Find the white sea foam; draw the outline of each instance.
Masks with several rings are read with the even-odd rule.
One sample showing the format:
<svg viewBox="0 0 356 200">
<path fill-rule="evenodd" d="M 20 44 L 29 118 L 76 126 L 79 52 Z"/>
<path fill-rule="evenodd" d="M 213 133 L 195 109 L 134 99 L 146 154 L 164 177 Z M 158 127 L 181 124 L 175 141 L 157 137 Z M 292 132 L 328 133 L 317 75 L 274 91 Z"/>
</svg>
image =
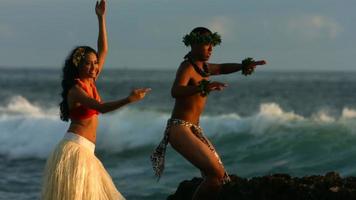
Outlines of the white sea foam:
<svg viewBox="0 0 356 200">
<path fill-rule="evenodd" d="M 355 119 L 356 117 L 356 110 L 353 110 L 348 108 L 344 108 L 342 112 L 342 118 L 345 119 Z"/>
<path fill-rule="evenodd" d="M 63 136 L 69 124 L 60 121 L 57 108 L 53 108 L 45 109 L 31 103 L 21 96 L 17 96 L 4 106 L 0 107 L 0 155 L 12 158 L 43 158 L 47 157 L 51 150 Z M 286 112 L 277 103 L 267 103 L 260 106 L 260 111 L 254 115 L 246 117 L 241 117 L 235 113 L 220 115 L 204 115 L 201 119 L 201 124 L 206 133 L 209 137 L 221 137 L 232 134 L 258 134 L 262 135 L 277 132 L 286 128 L 292 130 L 296 130 L 301 127 L 306 127 L 306 131 L 312 128 L 316 128 L 324 124 L 344 127 L 351 133 L 355 133 L 356 119 L 356 111 L 346 107 L 339 118 L 332 117 L 323 112 L 317 113 L 308 118 L 298 115 L 293 112 Z M 130 108 L 125 108 L 118 111 L 100 116 L 100 125 L 98 131 L 97 149 L 113 153 L 148 145 L 152 146 L 157 144 L 162 137 L 169 114 L 150 110 L 141 110 Z M 288 134 L 297 134 L 298 130 L 293 132 Z"/>
<path fill-rule="evenodd" d="M 7 115 L 29 115 L 34 117 L 35 116 L 43 116 L 43 114 L 44 114 L 40 108 L 30 103 L 28 100 L 21 96 L 15 96 L 10 99 L 8 104 L 6 106 L 2 107 L 0 105 L 0 112 L 2 116 Z"/>
</svg>

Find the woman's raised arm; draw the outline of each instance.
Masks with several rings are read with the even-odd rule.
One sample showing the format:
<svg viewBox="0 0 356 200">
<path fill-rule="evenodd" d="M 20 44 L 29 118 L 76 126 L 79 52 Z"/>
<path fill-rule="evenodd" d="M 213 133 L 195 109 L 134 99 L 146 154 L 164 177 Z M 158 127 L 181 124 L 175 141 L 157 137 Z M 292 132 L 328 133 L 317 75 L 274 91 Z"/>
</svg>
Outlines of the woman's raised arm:
<svg viewBox="0 0 356 200">
<path fill-rule="evenodd" d="M 100 73 L 104 65 L 106 56 L 108 51 L 107 33 L 106 26 L 106 18 L 105 20 L 106 12 L 106 1 L 104 0 L 100 0 L 100 2 L 98 2 L 97 0 L 95 9 L 97 17 L 98 17 L 99 31 L 97 44 L 98 54 L 98 65 L 99 69 L 98 74 Z"/>
</svg>

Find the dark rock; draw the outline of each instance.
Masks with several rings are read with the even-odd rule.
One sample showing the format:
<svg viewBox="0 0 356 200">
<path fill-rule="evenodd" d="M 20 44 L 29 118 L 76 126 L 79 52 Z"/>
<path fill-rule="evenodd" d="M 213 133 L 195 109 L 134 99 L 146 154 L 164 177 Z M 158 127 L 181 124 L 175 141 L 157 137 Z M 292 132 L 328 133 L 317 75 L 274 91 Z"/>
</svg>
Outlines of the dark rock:
<svg viewBox="0 0 356 200">
<path fill-rule="evenodd" d="M 174 195 L 170 195 L 167 199 L 168 200 L 178 200 L 178 199 L 182 200 L 187 199 L 191 199 L 195 191 L 195 190 L 201 182 L 203 180 L 200 178 L 193 178 L 193 179 L 189 181 L 185 181 L 181 182 L 177 189 L 176 193 Z"/>
<path fill-rule="evenodd" d="M 356 200 L 356 177 L 351 177 L 341 178 L 339 174 L 335 172 L 328 172 L 325 176 L 317 175 L 301 177 L 292 177 L 287 174 L 277 174 L 260 177 L 256 177 L 249 179 L 242 178 L 235 175 L 230 175 L 232 181 L 229 183 L 224 185 L 219 195 L 219 200 L 287 200 Z M 181 182 L 175 194 L 169 196 L 166 200 L 191 200 L 195 190 L 202 180 L 201 178 L 193 178 L 192 180 Z"/>
</svg>

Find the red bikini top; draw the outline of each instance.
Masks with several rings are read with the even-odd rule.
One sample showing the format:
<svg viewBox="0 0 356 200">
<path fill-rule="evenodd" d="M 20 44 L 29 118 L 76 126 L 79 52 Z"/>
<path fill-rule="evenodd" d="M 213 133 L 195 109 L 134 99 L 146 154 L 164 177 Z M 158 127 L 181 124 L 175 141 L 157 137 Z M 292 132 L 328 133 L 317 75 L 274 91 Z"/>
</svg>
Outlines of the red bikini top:
<svg viewBox="0 0 356 200">
<path fill-rule="evenodd" d="M 87 119 L 93 116 L 94 115 L 98 115 L 99 113 L 98 111 L 87 107 L 82 105 L 76 107 L 71 109 L 69 115 L 72 120 L 80 120 Z M 76 79 L 77 85 L 81 87 L 87 94 L 90 97 L 100 102 L 101 100 L 96 88 L 95 84 L 91 83 L 90 86 L 92 90 L 89 89 L 86 84 L 83 83 L 80 79 Z"/>
</svg>

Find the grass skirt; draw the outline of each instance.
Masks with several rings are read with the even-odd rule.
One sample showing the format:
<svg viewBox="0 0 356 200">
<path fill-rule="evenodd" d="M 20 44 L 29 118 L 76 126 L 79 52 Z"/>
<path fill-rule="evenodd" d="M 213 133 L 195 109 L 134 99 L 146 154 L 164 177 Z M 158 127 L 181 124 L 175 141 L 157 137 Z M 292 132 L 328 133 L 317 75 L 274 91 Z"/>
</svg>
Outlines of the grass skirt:
<svg viewBox="0 0 356 200">
<path fill-rule="evenodd" d="M 45 168 L 41 199 L 46 200 L 123 200 L 125 199 L 116 188 L 111 178 L 101 163 L 94 154 L 95 145 L 85 138 L 73 133 L 66 133 L 65 137 L 57 146 L 48 158 Z"/>
</svg>

